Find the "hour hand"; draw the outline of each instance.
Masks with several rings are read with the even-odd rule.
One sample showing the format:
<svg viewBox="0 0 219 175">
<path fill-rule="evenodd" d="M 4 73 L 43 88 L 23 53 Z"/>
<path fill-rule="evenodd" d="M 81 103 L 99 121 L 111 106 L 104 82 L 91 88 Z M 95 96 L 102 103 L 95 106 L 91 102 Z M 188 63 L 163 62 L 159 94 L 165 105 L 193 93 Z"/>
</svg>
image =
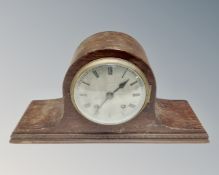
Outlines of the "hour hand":
<svg viewBox="0 0 219 175">
<path fill-rule="evenodd" d="M 113 91 L 113 93 L 114 93 L 120 89 L 124 88 L 127 83 L 129 80 L 128 78 L 127 80 L 119 84 L 118 88 Z"/>
<path fill-rule="evenodd" d="M 129 80 L 128 78 L 127 80 L 119 84 L 119 88 L 124 88 L 126 84 Z"/>
</svg>

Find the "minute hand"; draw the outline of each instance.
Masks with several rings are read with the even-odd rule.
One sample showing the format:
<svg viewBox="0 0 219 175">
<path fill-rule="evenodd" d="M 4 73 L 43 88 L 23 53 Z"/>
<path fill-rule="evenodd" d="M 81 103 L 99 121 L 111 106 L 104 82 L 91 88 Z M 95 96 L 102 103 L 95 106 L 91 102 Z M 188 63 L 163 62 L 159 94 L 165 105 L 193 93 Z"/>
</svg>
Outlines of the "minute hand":
<svg viewBox="0 0 219 175">
<path fill-rule="evenodd" d="M 112 92 L 113 94 L 119 90 L 120 89 L 124 88 L 127 83 L 129 80 L 128 78 L 127 80 L 119 84 L 119 86 Z"/>
</svg>

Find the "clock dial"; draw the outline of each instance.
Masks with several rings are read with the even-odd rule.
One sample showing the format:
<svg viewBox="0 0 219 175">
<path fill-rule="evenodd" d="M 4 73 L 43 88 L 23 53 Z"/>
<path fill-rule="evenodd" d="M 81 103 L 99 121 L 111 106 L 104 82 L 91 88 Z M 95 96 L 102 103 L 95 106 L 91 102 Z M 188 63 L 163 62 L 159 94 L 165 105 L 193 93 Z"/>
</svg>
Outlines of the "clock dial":
<svg viewBox="0 0 219 175">
<path fill-rule="evenodd" d="M 126 61 L 120 59 L 110 58 L 105 58 L 94 61 L 87 65 L 81 68 L 75 77 L 72 82 L 71 89 L 71 95 L 72 101 L 78 112 L 88 119 L 92 121 L 100 124 L 113 125 L 123 123 L 131 119 L 137 115 L 148 101 L 149 93 L 149 86 L 147 80 L 144 76 L 140 69 L 134 65 Z"/>
</svg>

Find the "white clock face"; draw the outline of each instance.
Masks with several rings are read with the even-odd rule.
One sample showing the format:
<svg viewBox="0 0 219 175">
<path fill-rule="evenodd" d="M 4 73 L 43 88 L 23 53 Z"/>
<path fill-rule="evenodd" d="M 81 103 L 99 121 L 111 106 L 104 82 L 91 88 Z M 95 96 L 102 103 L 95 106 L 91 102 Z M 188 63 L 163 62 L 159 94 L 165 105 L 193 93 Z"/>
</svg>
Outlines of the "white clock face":
<svg viewBox="0 0 219 175">
<path fill-rule="evenodd" d="M 79 71 L 72 82 L 71 89 L 71 98 L 74 105 L 80 114 L 81 113 L 87 119 L 96 123 L 108 125 L 114 125 L 123 123 L 131 119 L 137 115 L 148 101 L 149 91 L 147 91 L 149 85 L 146 79 L 141 71 L 134 65 L 126 61 L 120 59 L 110 58 L 104 58 L 92 62 L 82 68 Z"/>
</svg>

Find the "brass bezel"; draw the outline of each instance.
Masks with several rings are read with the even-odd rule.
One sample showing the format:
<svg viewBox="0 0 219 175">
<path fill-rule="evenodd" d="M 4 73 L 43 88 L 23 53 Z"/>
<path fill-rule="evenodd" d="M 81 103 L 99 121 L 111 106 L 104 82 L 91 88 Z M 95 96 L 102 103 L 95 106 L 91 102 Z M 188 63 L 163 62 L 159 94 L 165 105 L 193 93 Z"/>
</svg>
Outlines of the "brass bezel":
<svg viewBox="0 0 219 175">
<path fill-rule="evenodd" d="M 106 57 L 98 59 L 97 59 L 90 62 L 82 67 L 76 74 L 73 79 L 71 83 L 70 89 L 70 93 L 71 99 L 73 105 L 77 111 L 77 112 L 90 121 L 91 121 L 98 124 L 107 125 L 116 125 L 124 123 L 129 121 L 136 117 L 146 106 L 149 103 L 151 94 L 151 86 L 148 81 L 144 74 L 137 66 L 132 63 L 127 61 L 120 58 Z M 118 64 L 131 70 L 135 72 L 140 76 L 143 81 L 145 86 L 146 96 L 144 103 L 142 107 L 137 114 L 130 118 L 126 121 L 120 122 L 113 124 L 112 122 L 112 124 L 100 122 L 95 121 L 88 118 L 84 115 L 82 113 L 79 108 L 78 108 L 74 98 L 75 90 L 75 86 L 77 81 L 80 80 L 81 77 L 83 73 L 88 71 L 93 68 L 101 65 L 105 65 L 106 64 Z"/>
</svg>

